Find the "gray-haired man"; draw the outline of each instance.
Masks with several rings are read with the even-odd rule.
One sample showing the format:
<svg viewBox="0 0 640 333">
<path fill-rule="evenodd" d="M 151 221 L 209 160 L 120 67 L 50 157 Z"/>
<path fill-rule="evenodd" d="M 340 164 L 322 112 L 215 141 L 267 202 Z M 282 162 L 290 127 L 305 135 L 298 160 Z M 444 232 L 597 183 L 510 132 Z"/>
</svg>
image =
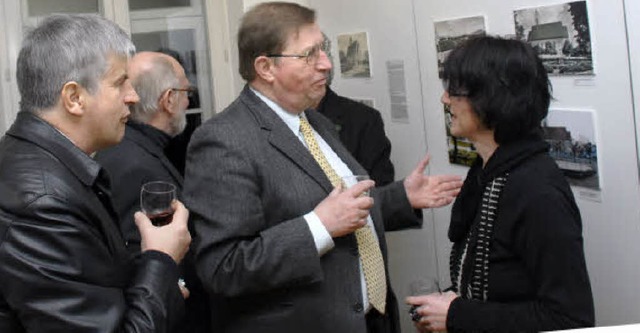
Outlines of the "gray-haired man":
<svg viewBox="0 0 640 333">
<path fill-rule="evenodd" d="M 118 219 L 111 203 L 109 175 L 90 157 L 97 151 L 117 143 L 122 139 L 129 114 L 128 106 L 139 100 L 127 76 L 127 62 L 135 48 L 125 33 L 113 23 L 94 15 L 56 15 L 46 19 L 25 38 L 18 60 L 17 78 L 21 96 L 21 109 L 15 122 L 0 142 L 0 282 L 0 332 L 166 332 L 181 317 L 184 310 L 183 299 L 177 284 L 179 264 L 187 250 L 191 239 L 187 227 L 188 211 L 176 201 L 173 223 L 157 229 L 142 213 L 136 213 L 136 220 L 142 239 L 142 256 L 134 266 L 118 227 Z"/>
</svg>

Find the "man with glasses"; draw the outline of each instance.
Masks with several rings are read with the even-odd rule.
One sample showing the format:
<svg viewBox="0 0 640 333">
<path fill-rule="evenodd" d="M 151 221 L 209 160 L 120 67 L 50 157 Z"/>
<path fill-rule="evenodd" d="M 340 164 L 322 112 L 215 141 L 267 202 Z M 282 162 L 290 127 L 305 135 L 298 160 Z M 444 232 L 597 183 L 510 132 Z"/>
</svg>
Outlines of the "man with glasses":
<svg viewBox="0 0 640 333">
<path fill-rule="evenodd" d="M 241 94 L 226 110 L 212 118 L 195 131 L 189 146 L 185 177 L 184 198 L 192 213 L 195 236 L 196 266 L 204 286 L 214 295 L 212 308 L 221 310 L 211 316 L 219 321 L 218 331 L 235 333 L 332 332 L 399 332 L 397 302 L 391 290 L 385 261 L 386 253 L 383 219 L 415 220 L 412 208 L 433 207 L 451 203 L 461 182 L 455 177 L 429 177 L 422 175 L 426 160 L 405 180 L 377 189 L 371 180 L 362 181 L 347 189 L 340 177 L 367 173 L 341 144 L 329 120 L 309 108 L 325 93 L 327 77 L 331 64 L 323 48 L 325 44 L 313 10 L 293 3 L 272 2 L 256 5 L 244 15 L 238 35 L 240 71 L 247 84 Z"/>
<path fill-rule="evenodd" d="M 187 97 L 195 90 L 190 86 L 183 67 L 171 56 L 157 52 L 141 52 L 133 56 L 128 65 L 128 72 L 133 87 L 140 97 L 139 102 L 130 106 L 130 118 L 126 125 L 124 139 L 117 145 L 99 152 L 95 158 L 108 172 L 111 177 L 113 203 L 120 220 L 120 228 L 127 244 L 129 252 L 134 256 L 140 253 L 140 235 L 134 223 L 133 216 L 135 212 L 140 210 L 140 189 L 144 183 L 152 181 L 165 181 L 176 185 L 180 199 L 183 182 L 183 177 L 166 156 L 164 150 L 170 139 L 183 131 L 186 125 L 186 111 L 189 102 Z M 208 325 L 207 310 L 208 302 L 195 274 L 190 253 L 181 265 L 181 275 L 187 286 L 180 286 L 186 298 L 187 311 L 184 325 L 180 325 L 179 331 L 197 332 L 205 331 L 202 327 Z"/>
</svg>

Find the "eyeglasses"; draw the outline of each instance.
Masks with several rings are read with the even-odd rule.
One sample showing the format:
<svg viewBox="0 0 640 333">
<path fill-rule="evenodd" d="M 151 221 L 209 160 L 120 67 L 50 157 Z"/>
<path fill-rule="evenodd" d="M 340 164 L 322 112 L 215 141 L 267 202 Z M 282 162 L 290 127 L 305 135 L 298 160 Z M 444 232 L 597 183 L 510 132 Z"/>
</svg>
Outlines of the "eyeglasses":
<svg viewBox="0 0 640 333">
<path fill-rule="evenodd" d="M 183 88 L 170 88 L 170 90 L 174 91 L 185 92 L 187 93 L 187 97 L 190 98 L 194 97 L 195 93 L 197 90 L 197 88 L 195 87 L 189 86 L 191 87 Z"/>
<path fill-rule="evenodd" d="M 323 53 L 328 54 L 330 50 L 330 40 L 323 40 L 323 42 L 315 45 L 301 54 L 267 54 L 266 57 L 279 58 L 295 58 L 300 59 L 304 58 L 307 64 L 311 65 L 316 64 L 320 56 L 320 51 L 325 52 Z"/>
</svg>

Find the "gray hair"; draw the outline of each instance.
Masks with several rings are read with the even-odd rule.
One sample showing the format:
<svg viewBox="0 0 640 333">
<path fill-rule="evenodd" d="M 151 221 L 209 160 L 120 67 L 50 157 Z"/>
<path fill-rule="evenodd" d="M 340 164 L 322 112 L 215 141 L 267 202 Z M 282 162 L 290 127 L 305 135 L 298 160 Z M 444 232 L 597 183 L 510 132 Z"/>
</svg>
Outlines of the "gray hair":
<svg viewBox="0 0 640 333">
<path fill-rule="evenodd" d="M 147 123 L 153 115 L 157 112 L 159 99 L 166 90 L 171 88 L 178 87 L 180 81 L 174 69 L 173 65 L 169 59 L 161 56 L 156 56 L 151 61 L 152 66 L 144 70 L 132 79 L 132 84 L 139 97 L 139 102 L 130 106 L 131 118 L 137 121 Z"/>
<path fill-rule="evenodd" d="M 95 14 L 59 14 L 46 17 L 40 25 L 28 33 L 24 40 L 17 61 L 17 78 L 18 86 L 21 96 L 20 106 L 22 110 L 30 112 L 38 112 L 54 106 L 58 101 L 62 87 L 68 82 L 75 81 L 85 88 L 93 95 L 97 90 L 99 82 L 108 69 L 108 59 L 110 55 L 130 57 L 135 51 L 135 47 L 126 33 L 114 23 Z"/>
</svg>

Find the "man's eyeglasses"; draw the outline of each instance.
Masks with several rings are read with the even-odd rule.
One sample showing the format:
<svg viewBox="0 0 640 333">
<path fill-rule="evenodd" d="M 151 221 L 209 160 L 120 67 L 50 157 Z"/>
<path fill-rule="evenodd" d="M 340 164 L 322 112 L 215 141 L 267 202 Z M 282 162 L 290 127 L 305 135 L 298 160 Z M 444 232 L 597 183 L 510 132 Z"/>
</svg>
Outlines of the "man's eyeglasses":
<svg viewBox="0 0 640 333">
<path fill-rule="evenodd" d="M 187 97 L 190 98 L 194 97 L 197 88 L 190 86 L 191 87 L 183 88 L 170 88 L 170 90 L 175 91 L 179 91 L 185 92 L 187 93 Z"/>
<path fill-rule="evenodd" d="M 305 51 L 301 54 L 267 54 L 266 57 L 279 58 L 296 58 L 300 59 L 304 58 L 307 64 L 311 65 L 316 64 L 320 56 L 320 51 L 325 52 L 325 54 L 328 54 L 330 46 L 330 42 L 328 40 L 324 40 L 324 41 L 316 45 Z"/>
</svg>

